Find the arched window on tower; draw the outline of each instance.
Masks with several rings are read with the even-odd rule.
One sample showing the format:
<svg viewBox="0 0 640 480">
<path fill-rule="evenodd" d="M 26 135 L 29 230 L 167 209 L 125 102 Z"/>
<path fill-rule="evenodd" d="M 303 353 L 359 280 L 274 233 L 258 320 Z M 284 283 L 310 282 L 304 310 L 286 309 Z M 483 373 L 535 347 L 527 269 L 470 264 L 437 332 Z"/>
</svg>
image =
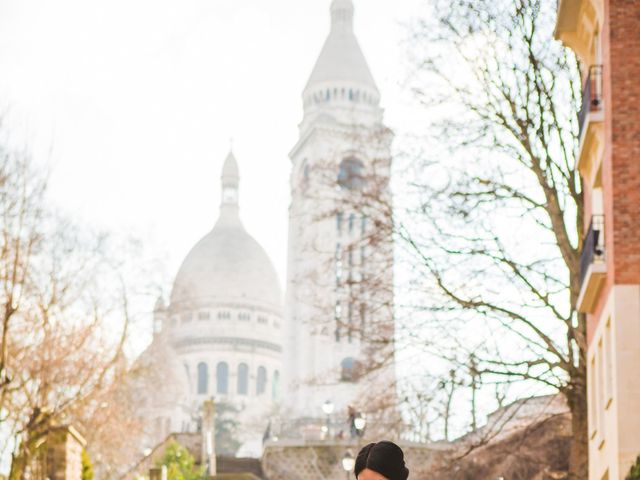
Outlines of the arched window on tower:
<svg viewBox="0 0 640 480">
<path fill-rule="evenodd" d="M 204 394 L 208 393 L 208 367 L 206 363 L 202 362 L 197 365 L 197 374 L 198 378 L 197 383 L 197 394 Z"/>
<path fill-rule="evenodd" d="M 335 318 L 335 341 L 338 342 L 340 341 L 340 337 L 341 333 L 340 331 L 341 323 L 341 319 L 342 309 L 340 300 L 337 300 L 335 306 L 335 310 L 334 314 Z"/>
<path fill-rule="evenodd" d="M 273 374 L 272 389 L 272 399 L 276 401 L 279 397 L 279 388 L 280 374 L 278 370 L 275 370 Z"/>
<path fill-rule="evenodd" d="M 256 392 L 257 395 L 262 395 L 266 392 L 267 378 L 267 372 L 265 367 L 260 366 L 257 373 Z"/>
<path fill-rule="evenodd" d="M 340 164 L 338 175 L 337 182 L 340 187 L 350 189 L 350 190 L 355 189 L 362 188 L 365 182 L 364 175 L 364 166 L 361 161 L 354 157 L 347 157 Z"/>
<path fill-rule="evenodd" d="M 228 388 L 229 368 L 227 362 L 221 362 L 217 364 L 216 372 L 217 394 L 228 394 Z"/>
<path fill-rule="evenodd" d="M 237 393 L 240 395 L 247 395 L 249 388 L 249 368 L 247 364 L 243 363 L 238 365 L 237 388 Z"/>
<path fill-rule="evenodd" d="M 357 369 L 358 365 L 355 359 L 351 357 L 347 357 L 341 361 L 341 382 L 355 382 L 357 379 Z"/>
</svg>

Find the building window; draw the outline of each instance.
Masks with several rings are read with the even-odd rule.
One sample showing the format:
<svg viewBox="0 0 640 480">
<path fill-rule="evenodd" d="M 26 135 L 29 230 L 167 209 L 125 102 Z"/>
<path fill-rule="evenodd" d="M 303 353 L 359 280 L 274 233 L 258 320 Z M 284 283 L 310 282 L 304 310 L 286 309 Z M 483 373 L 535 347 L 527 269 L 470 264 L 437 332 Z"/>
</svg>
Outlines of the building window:
<svg viewBox="0 0 640 480">
<path fill-rule="evenodd" d="M 343 359 L 341 363 L 341 381 L 346 382 L 355 382 L 357 379 L 357 362 L 352 357 L 348 357 Z"/>
<path fill-rule="evenodd" d="M 335 309 L 334 313 L 335 321 L 335 339 L 337 343 L 338 341 L 339 343 L 341 334 L 340 332 L 341 322 L 342 308 L 340 300 L 337 300 L 335 304 Z"/>
<path fill-rule="evenodd" d="M 348 337 L 348 342 L 351 343 L 352 341 L 353 321 L 353 305 L 350 301 L 348 307 L 348 327 L 347 331 Z"/>
<path fill-rule="evenodd" d="M 278 370 L 275 370 L 273 375 L 272 388 L 272 399 L 276 401 L 279 397 L 279 388 L 280 374 Z"/>
<path fill-rule="evenodd" d="M 609 318 L 605 327 L 605 336 L 604 343 L 605 353 L 605 366 L 606 370 L 605 373 L 606 389 L 605 408 L 608 408 L 613 398 L 613 344 L 612 333 L 611 318 Z"/>
<path fill-rule="evenodd" d="M 198 317 L 199 320 L 209 320 L 210 318 L 210 313 L 207 311 L 202 311 L 204 312 L 199 312 Z"/>
<path fill-rule="evenodd" d="M 335 255 L 336 259 L 336 270 L 335 274 L 336 278 L 336 287 L 340 287 L 342 279 L 342 247 L 339 242 L 336 246 L 336 251 Z"/>
<path fill-rule="evenodd" d="M 367 218 L 364 214 L 361 219 L 361 234 L 364 235 L 365 235 L 367 227 Z"/>
<path fill-rule="evenodd" d="M 197 377 L 198 375 L 197 384 L 197 394 L 206 394 L 208 391 L 208 367 L 206 363 L 202 362 L 197 365 Z"/>
<path fill-rule="evenodd" d="M 341 212 L 337 212 L 336 215 L 336 228 L 339 235 L 342 231 L 343 215 L 343 213 Z"/>
<path fill-rule="evenodd" d="M 590 362 L 588 375 L 589 379 L 587 384 L 588 386 L 588 396 L 589 394 L 588 408 L 590 420 L 590 436 L 593 437 L 597 431 L 598 416 L 596 400 L 597 402 L 596 393 L 596 365 L 595 354 Z"/>
<path fill-rule="evenodd" d="M 360 305 L 360 337 L 363 342 L 365 338 L 365 331 L 366 311 L 366 307 L 364 303 Z"/>
<path fill-rule="evenodd" d="M 267 372 L 265 367 L 259 366 L 257 374 L 256 391 L 257 395 L 261 395 L 266 392 L 267 378 Z"/>
<path fill-rule="evenodd" d="M 605 403 L 605 382 L 604 361 L 603 342 L 601 338 L 597 346 L 596 364 L 597 370 L 597 397 L 598 419 L 598 427 L 600 439 L 605 439 L 605 427 L 604 415 Z"/>
<path fill-rule="evenodd" d="M 355 221 L 355 214 L 352 213 L 349 215 L 348 224 L 349 233 L 352 233 L 354 229 Z"/>
<path fill-rule="evenodd" d="M 242 321 L 250 321 L 251 317 L 249 313 L 243 312 L 242 312 L 238 314 L 238 319 Z"/>
<path fill-rule="evenodd" d="M 268 323 L 268 319 L 264 316 L 258 316 L 257 320 L 259 324 L 266 324 Z"/>
<path fill-rule="evenodd" d="M 249 388 L 249 368 L 247 364 L 242 363 L 238 366 L 237 389 L 237 393 L 240 395 L 247 395 Z"/>
<path fill-rule="evenodd" d="M 228 311 L 221 311 L 217 313 L 217 318 L 221 320 L 227 320 L 231 318 L 231 313 Z"/>
<path fill-rule="evenodd" d="M 229 368 L 227 362 L 221 362 L 217 364 L 216 372 L 217 394 L 227 394 L 228 390 Z"/>
<path fill-rule="evenodd" d="M 338 185 L 343 188 L 349 189 L 349 190 L 361 188 L 364 184 L 364 166 L 361 161 L 354 157 L 348 157 L 341 162 L 340 164 L 337 181 Z"/>
</svg>

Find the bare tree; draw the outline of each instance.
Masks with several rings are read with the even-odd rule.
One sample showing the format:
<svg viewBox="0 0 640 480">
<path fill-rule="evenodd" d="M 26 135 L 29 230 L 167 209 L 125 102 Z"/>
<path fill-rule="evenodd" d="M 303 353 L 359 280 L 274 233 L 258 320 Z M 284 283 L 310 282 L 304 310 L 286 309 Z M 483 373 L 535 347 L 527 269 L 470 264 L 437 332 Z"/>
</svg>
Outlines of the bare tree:
<svg viewBox="0 0 640 480">
<path fill-rule="evenodd" d="M 45 197 L 46 177 L 38 174 L 27 151 L 13 151 L 0 146 L 0 325 L 0 422 L 4 425 L 2 450 L 12 449 L 9 479 L 26 479 L 51 429 L 60 424 L 75 423 L 95 438 L 98 431 L 123 419 L 105 412 L 124 408 L 110 401 L 116 400 L 113 393 L 128 368 L 123 353 L 129 321 L 128 295 L 123 281 L 106 252 L 104 236 L 84 232 L 46 208 Z"/>
<path fill-rule="evenodd" d="M 411 83 L 417 98 L 429 109 L 430 120 L 425 143 L 431 150 L 414 163 L 419 180 L 412 186 L 420 206 L 406 213 L 395 226 L 422 286 L 418 308 L 427 316 L 428 351 L 462 368 L 472 355 L 474 384 L 527 383 L 563 393 L 571 411 L 573 432 L 569 465 L 570 479 L 587 479 L 586 336 L 585 318 L 574 308 L 580 290 L 580 250 L 583 209 L 581 187 L 574 156 L 578 143 L 576 114 L 580 106 L 580 80 L 575 57 L 552 38 L 556 3 L 549 0 L 484 1 L 472 0 L 434 0 L 430 18 L 417 23 L 412 42 L 416 71 Z"/>
</svg>

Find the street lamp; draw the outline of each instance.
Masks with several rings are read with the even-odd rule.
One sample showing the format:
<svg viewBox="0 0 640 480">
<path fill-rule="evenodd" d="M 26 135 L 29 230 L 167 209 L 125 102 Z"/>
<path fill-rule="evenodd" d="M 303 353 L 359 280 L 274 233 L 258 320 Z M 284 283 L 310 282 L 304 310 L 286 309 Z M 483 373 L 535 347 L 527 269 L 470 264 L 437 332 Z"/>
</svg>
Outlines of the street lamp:
<svg viewBox="0 0 640 480">
<path fill-rule="evenodd" d="M 330 435 L 330 418 L 332 413 L 333 413 L 335 406 L 330 400 L 328 400 L 323 403 L 322 408 L 322 409 L 326 416 L 326 425 L 323 429 L 323 430 L 328 438 Z"/>
<path fill-rule="evenodd" d="M 349 480 L 350 476 L 350 472 L 354 471 L 355 465 L 355 459 L 351 453 L 350 451 L 347 451 L 343 457 L 342 460 L 342 466 L 346 473 L 346 476 L 347 480 Z"/>
<path fill-rule="evenodd" d="M 364 414 L 360 413 L 358 413 L 354 419 L 354 426 L 358 434 L 358 436 L 362 437 L 364 433 L 364 430 L 366 426 L 366 419 Z"/>
</svg>

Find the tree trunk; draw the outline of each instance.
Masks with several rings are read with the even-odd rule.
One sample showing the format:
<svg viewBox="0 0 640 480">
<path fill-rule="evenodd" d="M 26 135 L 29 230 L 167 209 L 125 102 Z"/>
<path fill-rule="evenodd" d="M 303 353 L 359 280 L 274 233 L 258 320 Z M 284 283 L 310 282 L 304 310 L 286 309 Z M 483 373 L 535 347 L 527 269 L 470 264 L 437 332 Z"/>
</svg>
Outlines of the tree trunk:
<svg viewBox="0 0 640 480">
<path fill-rule="evenodd" d="M 572 431 L 569 461 L 569 480 L 588 480 L 588 446 L 589 442 L 588 433 L 588 415 L 586 393 L 586 389 L 583 382 L 579 382 L 581 386 L 573 389 L 566 396 L 572 417 Z"/>
<path fill-rule="evenodd" d="M 8 480 L 24 480 L 27 468 L 28 456 L 21 447 L 18 454 L 13 454 L 11 464 Z"/>
</svg>

